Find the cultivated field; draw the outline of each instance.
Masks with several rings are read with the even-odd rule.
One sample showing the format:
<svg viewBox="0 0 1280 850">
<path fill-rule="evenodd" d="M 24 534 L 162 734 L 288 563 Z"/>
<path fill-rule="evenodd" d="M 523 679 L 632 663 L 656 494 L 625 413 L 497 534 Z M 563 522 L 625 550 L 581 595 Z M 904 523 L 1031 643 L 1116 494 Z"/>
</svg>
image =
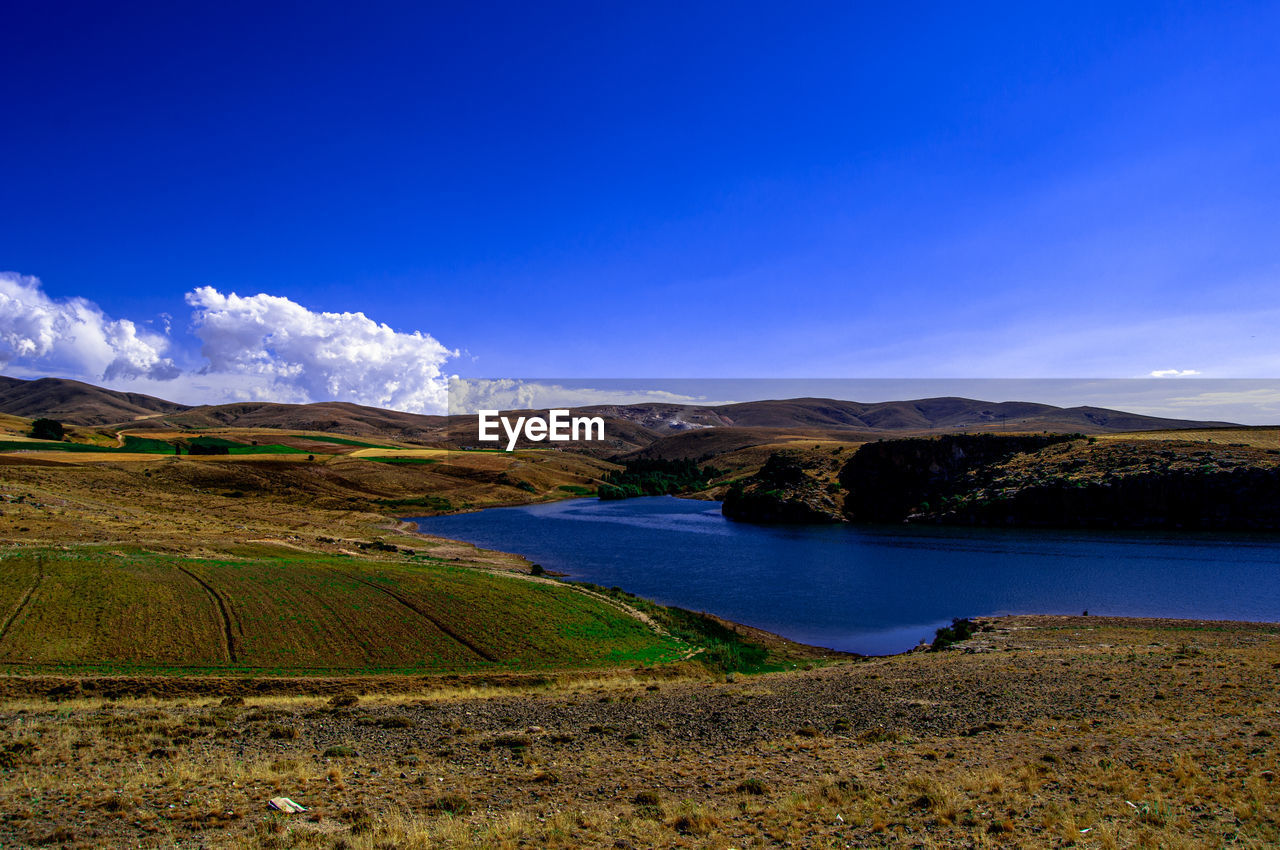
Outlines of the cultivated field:
<svg viewBox="0 0 1280 850">
<path fill-rule="evenodd" d="M 22 548 L 0 555 L 0 670 L 11 672 L 264 672 L 325 673 L 393 670 L 423 672 L 563 668 L 674 660 L 689 648 L 658 633 L 618 606 L 553 582 L 461 568 L 426 556 L 372 564 L 357 557 L 307 555 L 281 548 L 270 557 L 189 558 L 176 555 L 79 547 L 68 550 Z"/>
</svg>

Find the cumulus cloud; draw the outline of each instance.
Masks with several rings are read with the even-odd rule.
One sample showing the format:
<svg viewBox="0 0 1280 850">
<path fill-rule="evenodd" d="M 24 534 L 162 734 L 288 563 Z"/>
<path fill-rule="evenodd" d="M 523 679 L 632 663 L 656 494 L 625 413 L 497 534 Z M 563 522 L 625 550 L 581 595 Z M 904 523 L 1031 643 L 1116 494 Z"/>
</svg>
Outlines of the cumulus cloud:
<svg viewBox="0 0 1280 850">
<path fill-rule="evenodd" d="M 193 309 L 194 332 L 202 343 L 201 352 L 208 362 L 205 373 L 247 379 L 242 385 L 254 398 L 278 401 L 305 402 L 339 400 L 420 413 L 445 413 L 449 385 L 440 367 L 456 354 L 428 334 L 399 332 L 360 313 L 315 312 L 285 297 L 260 294 L 245 297 L 204 286 L 186 295 L 186 301 Z"/>
<path fill-rule="evenodd" d="M 110 319 L 96 304 L 83 298 L 53 299 L 44 292 L 39 278 L 2 271 L 0 275 L 0 368 L 24 373 L 59 374 L 89 380 L 111 380 L 141 378 L 164 381 L 174 379 L 180 372 L 172 359 L 164 356 L 169 344 L 165 336 L 141 330 L 129 319 Z"/>
<path fill-rule="evenodd" d="M 1161 370 L 1154 370 L 1149 373 L 1150 377 L 1158 378 L 1177 377 L 1187 377 L 1201 374 L 1198 370 L 1189 369 L 1185 370 L 1171 369 L 1163 369 Z"/>
</svg>

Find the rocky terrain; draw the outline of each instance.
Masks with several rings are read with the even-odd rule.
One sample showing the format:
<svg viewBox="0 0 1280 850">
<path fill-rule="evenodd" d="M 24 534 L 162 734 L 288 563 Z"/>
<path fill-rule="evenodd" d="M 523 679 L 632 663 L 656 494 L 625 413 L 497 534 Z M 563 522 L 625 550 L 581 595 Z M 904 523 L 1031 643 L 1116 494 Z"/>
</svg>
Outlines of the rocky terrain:
<svg viewBox="0 0 1280 850">
<path fill-rule="evenodd" d="M 1274 846 L 1280 839 L 1276 735 L 1280 733 L 1280 626 L 1074 617 L 1017 617 L 986 621 L 987 629 L 948 650 L 850 662 L 787 673 L 712 679 L 690 667 L 478 689 L 450 681 L 406 680 L 404 693 L 362 693 L 358 681 L 336 696 L 108 700 L 73 697 L 58 701 L 11 699 L 0 705 L 0 841 L 7 846 L 247 846 L 263 848 L 520 847 L 1049 846 L 1128 847 Z M 301 815 L 272 813 L 266 802 L 283 795 L 307 808 Z"/>
<path fill-rule="evenodd" d="M 763 523 L 831 523 L 844 521 L 842 509 L 844 497 L 843 486 L 834 479 L 840 468 L 839 453 L 784 451 L 771 454 L 755 475 L 734 482 L 723 495 L 722 514 L 730 520 Z"/>
<path fill-rule="evenodd" d="M 723 493 L 725 515 L 737 520 L 760 522 L 818 522 L 923 523 L 1041 527 L 1273 530 L 1280 528 L 1280 449 L 1242 442 L 1116 437 L 1101 439 L 1079 435 L 1006 435 L 978 434 L 865 442 L 844 464 L 817 451 L 788 450 L 774 453 L 756 474 L 738 480 Z"/>
<path fill-rule="evenodd" d="M 1247 446 L 1176 442 L 1076 440 L 1029 454 L 1020 454 L 970 473 L 953 494 L 926 507 L 911 520 L 984 525 L 1255 530 L 1280 529 L 1280 451 Z"/>
</svg>

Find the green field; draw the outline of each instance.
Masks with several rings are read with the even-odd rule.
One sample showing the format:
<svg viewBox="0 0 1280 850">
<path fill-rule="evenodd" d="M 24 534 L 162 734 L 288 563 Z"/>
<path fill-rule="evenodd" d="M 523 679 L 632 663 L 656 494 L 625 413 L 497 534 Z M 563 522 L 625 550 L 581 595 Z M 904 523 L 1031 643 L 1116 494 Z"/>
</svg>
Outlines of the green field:
<svg viewBox="0 0 1280 850">
<path fill-rule="evenodd" d="M 0 440 L 0 452 L 23 451 L 87 452 L 109 454 L 113 453 L 175 455 L 175 444 L 170 441 L 126 435 L 120 447 L 104 446 L 70 442 L 34 440 L 28 441 Z M 292 454 L 310 454 L 306 450 L 278 444 L 250 445 L 214 437 L 195 437 L 185 441 L 186 445 L 226 447 L 229 455 Z"/>
<path fill-rule="evenodd" d="M 175 454 L 175 449 L 173 444 L 167 441 L 151 438 L 138 437 L 133 435 L 124 435 L 121 449 L 127 452 L 140 453 Z"/>
<path fill-rule="evenodd" d="M 305 439 L 313 441 L 330 443 L 340 445 L 351 446 L 363 448 L 376 448 L 389 449 L 393 447 L 380 444 L 339 437 L 314 435 L 315 434 L 304 434 Z"/>
<path fill-rule="evenodd" d="M 561 491 L 569 493 L 573 495 L 583 497 L 596 495 L 596 490 L 592 488 L 579 485 L 561 485 L 557 488 Z"/>
<path fill-rule="evenodd" d="M 279 444 L 249 445 L 234 444 L 227 447 L 230 455 L 282 454 L 300 454 L 305 455 L 311 453 L 305 450 Z"/>
<path fill-rule="evenodd" d="M 688 646 L 659 634 L 617 608 L 565 586 L 486 573 L 427 560 L 410 563 L 372 562 L 352 557 L 311 555 L 209 559 L 103 549 L 62 550 L 22 548 L 0 554 L 0 668 L 13 672 L 91 670 L 102 672 L 438 672 L 495 669 L 541 669 L 651 663 L 676 659 Z"/>
</svg>

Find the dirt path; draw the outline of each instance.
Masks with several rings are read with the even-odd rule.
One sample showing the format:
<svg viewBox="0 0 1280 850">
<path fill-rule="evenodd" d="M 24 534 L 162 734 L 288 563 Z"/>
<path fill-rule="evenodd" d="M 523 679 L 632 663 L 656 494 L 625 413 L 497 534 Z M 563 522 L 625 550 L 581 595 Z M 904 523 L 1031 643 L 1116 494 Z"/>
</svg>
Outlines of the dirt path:
<svg viewBox="0 0 1280 850">
<path fill-rule="evenodd" d="M 239 624 L 235 620 L 230 605 L 216 589 L 204 579 L 188 568 L 180 565 L 176 565 L 177 569 L 196 581 L 210 598 L 220 616 L 222 622 L 225 654 L 225 661 L 234 664 L 238 662 L 241 654 L 237 632 Z"/>
<path fill-rule="evenodd" d="M 0 644 L 2 644 L 12 626 L 17 620 L 26 608 L 32 597 L 38 589 L 44 577 L 43 564 L 43 559 L 37 556 L 37 572 L 36 579 L 26 591 L 11 613 L 0 627 Z"/>
<path fill-rule="evenodd" d="M 496 656 L 459 634 L 425 610 L 402 595 L 389 588 L 342 570 L 332 569 L 332 572 L 350 579 L 388 596 L 433 626 L 439 631 L 478 657 L 490 662 L 495 662 L 499 660 Z"/>
</svg>

